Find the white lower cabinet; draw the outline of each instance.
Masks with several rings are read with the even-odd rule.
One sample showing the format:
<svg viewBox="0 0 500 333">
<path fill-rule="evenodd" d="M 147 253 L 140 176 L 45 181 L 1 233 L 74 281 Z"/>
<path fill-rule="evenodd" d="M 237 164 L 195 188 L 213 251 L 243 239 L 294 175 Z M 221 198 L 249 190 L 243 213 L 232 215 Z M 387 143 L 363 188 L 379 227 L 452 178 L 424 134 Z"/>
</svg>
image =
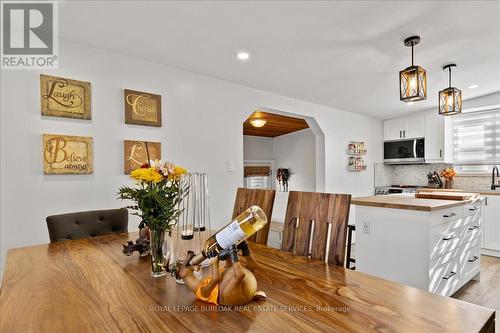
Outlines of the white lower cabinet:
<svg viewBox="0 0 500 333">
<path fill-rule="evenodd" d="M 484 254 L 496 256 L 500 256 L 500 196 L 496 195 L 487 196 L 486 204 L 484 207 L 484 219 L 483 242 L 482 246 Z"/>
<path fill-rule="evenodd" d="M 362 225 L 369 223 L 369 232 L 357 232 L 356 270 L 378 276 L 426 290 L 439 295 L 450 296 L 472 279 L 478 276 L 480 271 L 481 235 L 483 226 L 482 219 L 484 208 L 484 199 L 452 207 L 428 212 L 360 206 L 356 206 L 356 224 L 361 224 L 357 230 L 363 230 Z"/>
<path fill-rule="evenodd" d="M 483 206 L 483 202 L 479 201 L 461 206 L 462 212 L 454 216 L 456 219 L 431 228 L 431 230 L 435 229 L 434 234 L 438 230 L 443 230 L 441 241 L 436 244 L 437 250 L 431 251 L 431 261 L 429 267 L 429 291 L 433 293 L 445 296 L 450 296 L 460 288 L 476 276 L 480 271 L 480 254 L 481 248 L 480 239 L 482 222 Z M 433 253 L 437 253 L 440 256 L 434 260 Z"/>
</svg>

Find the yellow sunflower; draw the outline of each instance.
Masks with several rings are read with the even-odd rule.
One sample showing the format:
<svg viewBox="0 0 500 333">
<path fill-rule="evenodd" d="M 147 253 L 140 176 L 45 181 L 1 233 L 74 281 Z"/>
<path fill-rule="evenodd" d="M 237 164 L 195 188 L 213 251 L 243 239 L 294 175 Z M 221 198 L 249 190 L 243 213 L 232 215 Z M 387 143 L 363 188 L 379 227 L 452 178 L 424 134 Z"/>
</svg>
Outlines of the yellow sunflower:
<svg viewBox="0 0 500 333">
<path fill-rule="evenodd" d="M 139 168 L 132 171 L 130 177 L 137 180 L 147 182 L 153 183 L 157 183 L 163 180 L 163 176 L 154 168 Z"/>
</svg>

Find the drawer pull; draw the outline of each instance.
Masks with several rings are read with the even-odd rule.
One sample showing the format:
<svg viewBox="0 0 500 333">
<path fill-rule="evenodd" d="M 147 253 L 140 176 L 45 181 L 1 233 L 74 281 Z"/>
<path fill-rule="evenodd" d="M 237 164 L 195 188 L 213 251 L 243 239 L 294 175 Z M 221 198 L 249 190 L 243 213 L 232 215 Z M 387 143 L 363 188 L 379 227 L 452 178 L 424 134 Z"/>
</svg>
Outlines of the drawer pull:
<svg viewBox="0 0 500 333">
<path fill-rule="evenodd" d="M 473 208 L 469 208 L 469 211 L 475 211 L 479 210 L 479 207 L 475 207 Z"/>
<path fill-rule="evenodd" d="M 478 256 L 474 256 L 473 259 L 468 259 L 468 263 L 469 261 L 470 263 L 474 262 L 480 258 Z"/>
<path fill-rule="evenodd" d="M 457 272 L 451 271 L 449 274 L 442 277 L 443 279 L 447 280 L 454 276 L 456 273 Z"/>
<path fill-rule="evenodd" d="M 451 214 L 447 214 L 443 215 L 444 218 L 448 218 L 451 217 L 456 216 L 456 213 L 449 213 Z"/>
<path fill-rule="evenodd" d="M 442 240 L 447 241 L 451 240 L 457 237 L 455 236 L 457 235 L 453 234 L 447 237 L 443 237 Z"/>
<path fill-rule="evenodd" d="M 471 231 L 472 231 L 479 228 L 479 226 L 477 225 L 472 226 L 474 227 L 469 227 L 468 230 Z"/>
</svg>

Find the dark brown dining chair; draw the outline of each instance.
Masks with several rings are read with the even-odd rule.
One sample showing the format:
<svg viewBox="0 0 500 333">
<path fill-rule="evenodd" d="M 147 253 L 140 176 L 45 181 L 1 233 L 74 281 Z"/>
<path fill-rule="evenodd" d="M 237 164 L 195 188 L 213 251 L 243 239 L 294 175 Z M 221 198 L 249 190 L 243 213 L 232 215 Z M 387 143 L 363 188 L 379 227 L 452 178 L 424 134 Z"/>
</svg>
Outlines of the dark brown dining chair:
<svg viewBox="0 0 500 333">
<path fill-rule="evenodd" d="M 128 229 L 128 212 L 127 208 L 122 208 L 118 209 L 100 210 L 78 212 L 48 216 L 46 220 L 49 233 L 50 241 L 53 242 L 93 237 L 114 233 L 126 232 Z"/>
<path fill-rule="evenodd" d="M 345 258 L 347 229 L 349 214 L 351 195 L 345 194 L 338 194 L 292 191 L 289 194 L 283 232 L 283 238 L 281 248 L 284 251 L 321 260 L 341 266 L 344 266 L 344 262 Z"/>
<path fill-rule="evenodd" d="M 267 217 L 268 223 L 260 230 L 255 234 L 249 238 L 249 240 L 266 245 L 268 240 L 269 230 L 271 224 L 272 212 L 274 204 L 275 194 L 274 190 L 255 189 L 239 188 L 238 187 L 236 195 L 232 218 L 236 217 L 252 205 L 257 205 L 263 210 Z"/>
</svg>

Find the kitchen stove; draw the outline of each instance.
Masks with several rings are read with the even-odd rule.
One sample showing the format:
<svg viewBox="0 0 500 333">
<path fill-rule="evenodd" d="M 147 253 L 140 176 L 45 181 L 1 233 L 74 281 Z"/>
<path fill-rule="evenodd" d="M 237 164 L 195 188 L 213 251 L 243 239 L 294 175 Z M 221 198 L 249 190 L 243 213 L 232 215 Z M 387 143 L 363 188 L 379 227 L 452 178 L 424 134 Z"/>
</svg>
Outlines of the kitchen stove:
<svg viewBox="0 0 500 333">
<path fill-rule="evenodd" d="M 375 187 L 375 195 L 383 195 L 401 193 L 411 194 L 412 193 L 416 193 L 418 188 L 425 188 L 425 186 L 409 185 L 391 185 L 389 186 L 385 186 Z"/>
</svg>

